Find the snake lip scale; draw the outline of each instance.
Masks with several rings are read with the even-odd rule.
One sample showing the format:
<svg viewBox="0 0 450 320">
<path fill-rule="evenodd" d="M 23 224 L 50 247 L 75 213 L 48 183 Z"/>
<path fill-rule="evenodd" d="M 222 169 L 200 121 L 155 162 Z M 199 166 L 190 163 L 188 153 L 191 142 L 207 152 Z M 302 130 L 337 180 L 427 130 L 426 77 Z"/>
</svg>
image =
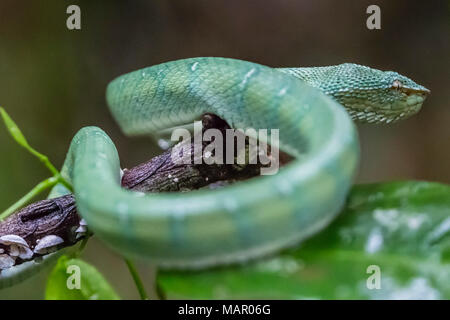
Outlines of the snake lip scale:
<svg viewBox="0 0 450 320">
<path fill-rule="evenodd" d="M 340 211 L 356 173 L 359 161 L 359 141 L 353 120 L 371 123 L 390 123 L 404 119 L 418 112 L 430 90 L 393 71 L 382 71 L 355 64 L 347 63 L 334 66 L 299 68 L 273 68 L 250 62 L 225 58 L 204 57 L 173 61 L 134 71 L 114 79 L 107 87 L 106 98 L 110 110 L 124 133 L 131 135 L 156 135 L 162 130 L 191 123 L 207 112 L 223 118 L 232 128 L 279 129 L 279 149 L 295 158 L 274 175 L 257 177 L 215 190 L 198 190 L 186 193 L 163 193 L 146 195 L 121 188 L 119 156 L 114 144 L 105 132 L 97 127 L 82 128 L 73 139 L 61 172 L 63 176 L 72 182 L 78 211 L 99 239 L 123 255 L 145 259 L 162 267 L 180 269 L 195 269 L 240 262 L 270 254 L 298 243 L 325 228 Z M 49 197 L 60 196 L 69 192 L 62 185 L 56 185 Z M 34 266 L 10 273 L 16 277 Z"/>
</svg>

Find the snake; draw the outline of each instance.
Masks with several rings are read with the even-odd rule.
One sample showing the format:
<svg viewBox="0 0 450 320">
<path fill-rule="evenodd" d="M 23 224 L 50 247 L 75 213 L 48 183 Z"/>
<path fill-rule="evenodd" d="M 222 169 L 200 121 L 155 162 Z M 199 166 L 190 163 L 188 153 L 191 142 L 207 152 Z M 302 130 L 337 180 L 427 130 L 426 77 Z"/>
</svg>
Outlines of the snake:
<svg viewBox="0 0 450 320">
<path fill-rule="evenodd" d="M 103 130 L 94 126 L 82 128 L 73 138 L 61 172 L 73 185 L 78 212 L 98 238 L 122 255 L 144 259 L 162 268 L 177 269 L 199 269 L 243 262 L 271 254 L 298 244 L 322 230 L 335 218 L 343 206 L 357 172 L 360 157 L 359 142 L 355 122 L 390 124 L 409 117 L 420 110 L 429 90 L 395 71 L 384 71 L 352 63 L 320 67 L 276 68 L 237 59 L 213 57 L 200 57 L 172 61 L 137 70 L 120 76 L 109 83 L 106 90 L 106 101 L 114 118 L 124 133 L 129 136 L 146 135 L 158 136 L 158 132 L 194 122 L 207 113 L 214 114 L 227 122 L 232 129 L 278 129 L 277 148 L 294 158 L 274 175 L 263 175 L 215 189 L 202 189 L 189 192 L 169 192 L 146 194 L 121 188 L 121 170 L 118 152 L 113 142 Z M 61 185 L 56 185 L 49 197 L 59 196 L 70 192 Z"/>
</svg>

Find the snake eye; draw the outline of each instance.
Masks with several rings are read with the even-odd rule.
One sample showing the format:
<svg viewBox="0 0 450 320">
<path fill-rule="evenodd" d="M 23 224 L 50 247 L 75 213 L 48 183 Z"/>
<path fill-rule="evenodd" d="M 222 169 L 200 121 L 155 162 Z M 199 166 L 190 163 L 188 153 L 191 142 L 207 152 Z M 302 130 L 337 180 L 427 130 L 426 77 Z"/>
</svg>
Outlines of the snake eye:
<svg viewBox="0 0 450 320">
<path fill-rule="evenodd" d="M 402 82 L 399 80 L 394 80 L 392 84 L 392 88 L 394 89 L 398 89 L 398 90 L 402 88 L 403 86 Z"/>
</svg>

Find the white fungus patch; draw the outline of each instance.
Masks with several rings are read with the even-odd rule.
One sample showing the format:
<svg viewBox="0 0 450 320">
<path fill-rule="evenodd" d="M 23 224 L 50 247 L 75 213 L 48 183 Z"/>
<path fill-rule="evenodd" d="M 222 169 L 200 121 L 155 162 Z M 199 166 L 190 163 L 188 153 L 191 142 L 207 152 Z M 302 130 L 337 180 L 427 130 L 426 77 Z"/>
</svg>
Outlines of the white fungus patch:
<svg viewBox="0 0 450 320">
<path fill-rule="evenodd" d="M 170 147 L 170 144 L 168 140 L 162 139 L 158 139 L 157 143 L 158 145 L 161 149 L 166 150 Z"/>
<path fill-rule="evenodd" d="M 11 234 L 9 235 L 5 235 L 0 237 L 0 243 L 6 245 L 10 245 L 14 244 L 23 246 L 28 247 L 28 245 L 26 241 L 21 237 L 16 235 Z"/>
<path fill-rule="evenodd" d="M 1 237 L 0 238 L 0 243 L 4 244 L 9 246 L 9 255 L 14 258 L 18 257 L 24 260 L 26 260 L 32 258 L 33 254 L 33 253 L 29 247 L 27 242 L 22 237 L 15 235 L 10 234 L 12 235 L 5 235 Z M 4 252 L 3 248 L 0 253 Z"/>
<path fill-rule="evenodd" d="M 0 269 L 7 269 L 15 265 L 15 259 L 6 254 L 0 254 Z"/>
<path fill-rule="evenodd" d="M 34 248 L 34 252 L 38 254 L 46 254 L 52 252 L 56 249 L 58 245 L 63 243 L 64 241 L 61 237 L 54 235 L 48 235 L 41 239 L 40 239 L 36 246 Z"/>
</svg>

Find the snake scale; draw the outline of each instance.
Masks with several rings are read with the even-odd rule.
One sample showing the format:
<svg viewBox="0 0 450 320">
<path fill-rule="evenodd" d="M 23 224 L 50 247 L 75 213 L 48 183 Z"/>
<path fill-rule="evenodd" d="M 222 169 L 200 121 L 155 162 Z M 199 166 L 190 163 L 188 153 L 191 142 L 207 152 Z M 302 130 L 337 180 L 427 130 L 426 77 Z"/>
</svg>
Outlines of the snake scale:
<svg viewBox="0 0 450 320">
<path fill-rule="evenodd" d="M 173 61 L 138 70 L 116 78 L 107 87 L 106 100 L 114 117 L 126 135 L 156 134 L 161 130 L 193 122 L 206 113 L 213 113 L 225 120 L 232 128 L 279 129 L 279 149 L 296 158 L 274 175 L 261 176 L 214 190 L 198 190 L 186 193 L 174 193 L 144 194 L 123 189 L 120 185 L 121 173 L 118 153 L 111 139 L 99 127 L 86 127 L 80 130 L 73 139 L 61 173 L 73 183 L 78 210 L 96 236 L 123 255 L 145 258 L 162 267 L 171 268 L 201 268 L 243 261 L 272 253 L 295 244 L 323 229 L 334 218 L 341 208 L 351 185 L 359 162 L 359 143 L 353 120 L 372 123 L 391 123 L 408 117 L 419 111 L 429 91 L 406 77 L 391 71 L 382 71 L 355 64 L 347 63 L 334 66 L 301 68 L 274 68 L 235 59 L 206 57 Z M 59 185 L 51 193 L 52 198 L 69 192 Z M 21 272 L 10 272 L 16 276 Z"/>
</svg>

